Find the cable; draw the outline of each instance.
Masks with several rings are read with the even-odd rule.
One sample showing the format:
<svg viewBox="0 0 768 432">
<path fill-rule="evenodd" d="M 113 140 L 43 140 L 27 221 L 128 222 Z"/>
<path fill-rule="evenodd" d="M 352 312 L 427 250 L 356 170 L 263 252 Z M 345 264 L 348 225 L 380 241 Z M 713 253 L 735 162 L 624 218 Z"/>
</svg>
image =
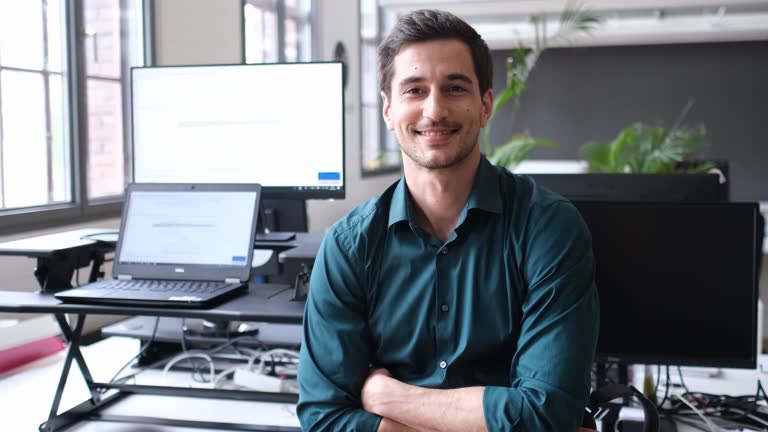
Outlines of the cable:
<svg viewBox="0 0 768 432">
<path fill-rule="evenodd" d="M 662 400 L 658 405 L 658 407 L 663 407 L 663 406 L 667 399 L 669 395 L 670 382 L 670 378 L 669 365 L 666 365 L 666 375 L 665 392 L 664 396 Z"/>
<path fill-rule="evenodd" d="M 122 366 L 109 382 L 109 384 L 114 384 L 116 381 L 118 376 L 134 361 L 143 355 L 152 344 L 153 344 L 158 328 L 160 317 L 156 317 L 153 331 L 149 341 L 141 351 Z"/>
<path fill-rule="evenodd" d="M 178 355 L 169 361 L 166 365 L 163 370 L 163 378 L 165 379 L 168 372 L 172 366 L 179 362 L 187 359 L 196 358 L 201 358 L 208 361 L 209 365 L 209 371 L 211 379 L 210 383 L 213 389 L 213 380 L 215 375 L 215 371 L 213 359 L 207 353 L 203 352 L 187 351 L 189 352 L 182 353 Z"/>
<path fill-rule="evenodd" d="M 709 428 L 711 432 L 720 432 L 720 429 L 713 424 L 710 420 L 706 418 L 702 412 L 700 411 L 692 404 L 683 397 L 677 398 L 686 405 L 692 410 L 706 423 Z"/>
<path fill-rule="evenodd" d="M 232 367 L 223 371 L 216 375 L 214 379 L 213 378 L 213 383 L 212 385 L 215 390 L 221 381 L 227 376 L 242 368 L 242 366 L 235 366 L 237 367 Z"/>
<path fill-rule="evenodd" d="M 684 381 L 682 371 L 680 366 L 678 364 L 677 369 L 679 376 L 681 385 L 686 393 L 690 393 L 690 392 Z"/>
</svg>

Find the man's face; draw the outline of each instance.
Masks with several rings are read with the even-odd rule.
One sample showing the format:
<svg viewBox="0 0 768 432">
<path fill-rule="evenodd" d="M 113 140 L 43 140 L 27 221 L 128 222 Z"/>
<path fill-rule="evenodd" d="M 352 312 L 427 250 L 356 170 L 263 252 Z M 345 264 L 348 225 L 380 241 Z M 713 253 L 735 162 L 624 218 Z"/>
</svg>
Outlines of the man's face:
<svg viewBox="0 0 768 432">
<path fill-rule="evenodd" d="M 391 84 L 391 98 L 382 92 L 384 119 L 389 130 L 394 130 L 404 154 L 419 166 L 431 169 L 447 168 L 458 164 L 475 150 L 479 151 L 477 144 L 480 129 L 485 126 L 491 113 L 493 96 L 490 90 L 481 96 L 469 46 L 460 41 L 451 39 L 406 44 L 402 47 L 394 59 L 394 71 Z"/>
</svg>

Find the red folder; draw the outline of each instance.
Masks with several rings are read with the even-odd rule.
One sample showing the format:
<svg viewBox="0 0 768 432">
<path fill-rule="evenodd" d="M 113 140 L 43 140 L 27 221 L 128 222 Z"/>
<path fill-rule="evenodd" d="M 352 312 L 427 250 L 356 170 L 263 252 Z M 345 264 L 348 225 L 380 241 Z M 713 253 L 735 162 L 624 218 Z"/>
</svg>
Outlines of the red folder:
<svg viewBox="0 0 768 432">
<path fill-rule="evenodd" d="M 3 373 L 62 350 L 66 347 L 66 343 L 62 341 L 59 337 L 53 336 L 5 349 L 0 351 L 0 373 Z"/>
</svg>

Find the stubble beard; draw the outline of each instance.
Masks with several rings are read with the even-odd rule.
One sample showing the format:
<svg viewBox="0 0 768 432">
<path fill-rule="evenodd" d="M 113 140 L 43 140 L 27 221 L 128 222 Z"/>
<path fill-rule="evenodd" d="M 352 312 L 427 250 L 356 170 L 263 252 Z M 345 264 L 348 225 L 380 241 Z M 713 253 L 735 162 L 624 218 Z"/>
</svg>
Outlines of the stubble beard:
<svg viewBox="0 0 768 432">
<path fill-rule="evenodd" d="M 464 161 L 472 152 L 477 144 L 476 140 L 472 143 L 466 141 L 462 141 L 456 151 L 452 154 L 445 158 L 432 158 L 428 157 L 417 149 L 415 145 L 406 145 L 400 144 L 400 148 L 404 154 L 422 168 L 431 169 L 444 169 L 454 167 Z"/>
</svg>

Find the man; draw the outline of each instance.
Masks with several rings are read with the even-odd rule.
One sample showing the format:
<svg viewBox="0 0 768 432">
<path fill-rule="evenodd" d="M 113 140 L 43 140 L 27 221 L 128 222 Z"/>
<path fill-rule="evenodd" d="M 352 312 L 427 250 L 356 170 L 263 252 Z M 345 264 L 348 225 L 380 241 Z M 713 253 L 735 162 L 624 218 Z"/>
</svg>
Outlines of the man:
<svg viewBox="0 0 768 432">
<path fill-rule="evenodd" d="M 590 235 L 576 209 L 560 196 L 538 187 L 529 179 L 492 166 L 479 152 L 478 135 L 490 116 L 493 104 L 491 58 L 487 45 L 471 27 L 450 13 L 422 10 L 403 17 L 379 48 L 379 75 L 384 118 L 389 129 L 395 132 L 403 153 L 404 177 L 376 198 L 360 206 L 333 226 L 326 236 L 313 268 L 306 309 L 299 372 L 300 398 L 297 410 L 304 430 L 359 431 L 574 431 L 578 428 L 589 391 L 590 375 L 597 335 L 598 304 L 594 285 Z"/>
</svg>

